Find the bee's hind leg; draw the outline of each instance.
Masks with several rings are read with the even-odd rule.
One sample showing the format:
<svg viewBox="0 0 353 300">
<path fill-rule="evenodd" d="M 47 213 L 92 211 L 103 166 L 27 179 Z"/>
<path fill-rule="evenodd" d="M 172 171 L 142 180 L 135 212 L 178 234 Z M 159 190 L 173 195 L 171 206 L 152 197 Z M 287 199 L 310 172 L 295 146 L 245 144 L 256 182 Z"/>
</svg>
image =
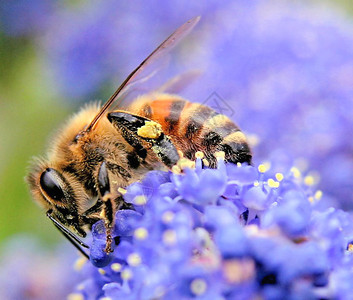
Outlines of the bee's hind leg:
<svg viewBox="0 0 353 300">
<path fill-rule="evenodd" d="M 169 168 L 170 168 L 176 164 L 180 158 L 177 150 L 169 137 L 165 135 L 160 124 L 149 119 L 123 111 L 116 111 L 108 114 L 108 119 L 112 124 L 115 127 L 119 130 L 126 141 L 132 146 L 133 146 L 136 152 L 140 157 L 144 158 L 146 157 L 146 143 L 151 148 L 161 162 Z M 145 157 L 142 157 L 143 154 Z"/>
</svg>

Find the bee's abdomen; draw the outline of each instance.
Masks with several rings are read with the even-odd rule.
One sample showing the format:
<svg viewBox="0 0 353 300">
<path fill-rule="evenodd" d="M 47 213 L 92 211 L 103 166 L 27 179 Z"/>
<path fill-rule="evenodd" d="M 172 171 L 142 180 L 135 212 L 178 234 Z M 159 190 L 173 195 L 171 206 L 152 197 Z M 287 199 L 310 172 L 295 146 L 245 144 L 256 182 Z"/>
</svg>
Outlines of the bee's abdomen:
<svg viewBox="0 0 353 300">
<path fill-rule="evenodd" d="M 209 107 L 196 103 L 191 103 L 182 99 L 171 95 L 166 99 L 165 94 L 162 100 L 154 100 L 149 102 L 145 102 L 139 110 L 146 117 L 158 122 L 162 125 L 163 130 L 172 140 L 177 149 L 182 151 L 187 158 L 194 159 L 196 151 L 203 151 L 211 166 L 215 166 L 216 160 L 213 154 L 218 151 L 224 151 L 226 161 L 237 163 L 251 163 L 251 152 L 247 143 L 245 135 L 240 131 L 239 127 L 226 116 L 217 112 Z"/>
</svg>

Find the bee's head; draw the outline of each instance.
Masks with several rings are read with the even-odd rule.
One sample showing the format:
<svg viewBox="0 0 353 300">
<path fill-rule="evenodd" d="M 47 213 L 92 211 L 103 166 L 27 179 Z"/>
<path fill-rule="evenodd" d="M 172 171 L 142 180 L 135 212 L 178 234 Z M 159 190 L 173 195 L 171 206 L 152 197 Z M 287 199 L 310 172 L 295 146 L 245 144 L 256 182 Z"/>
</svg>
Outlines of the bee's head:
<svg viewBox="0 0 353 300">
<path fill-rule="evenodd" d="M 26 179 L 29 184 L 31 192 L 37 203 L 49 212 L 53 218 L 54 218 L 63 225 L 75 231 L 79 236 L 85 236 L 85 232 L 82 228 L 82 222 L 79 216 L 79 212 L 77 194 L 74 190 L 72 184 L 73 182 L 71 178 L 67 178 L 67 174 L 51 167 L 45 167 L 43 163 L 41 163 L 30 172 Z"/>
<path fill-rule="evenodd" d="M 100 107 L 98 103 L 93 103 L 85 107 L 71 118 L 53 137 L 50 141 L 47 158 L 43 159 L 34 159 L 26 180 L 35 201 L 48 212 L 50 212 L 50 216 L 65 226 L 73 230 L 81 236 L 86 235 L 82 227 L 87 224 L 87 220 L 83 217 L 83 213 L 94 204 L 97 197 L 97 192 L 95 189 L 95 182 L 93 179 L 97 165 L 91 164 L 91 168 L 85 168 L 85 161 L 92 159 L 90 158 L 86 159 L 86 150 L 82 147 L 93 145 L 90 149 L 96 149 L 94 142 L 94 135 L 97 133 L 93 131 L 88 134 L 84 131 L 89 121 L 93 119 Z"/>
</svg>

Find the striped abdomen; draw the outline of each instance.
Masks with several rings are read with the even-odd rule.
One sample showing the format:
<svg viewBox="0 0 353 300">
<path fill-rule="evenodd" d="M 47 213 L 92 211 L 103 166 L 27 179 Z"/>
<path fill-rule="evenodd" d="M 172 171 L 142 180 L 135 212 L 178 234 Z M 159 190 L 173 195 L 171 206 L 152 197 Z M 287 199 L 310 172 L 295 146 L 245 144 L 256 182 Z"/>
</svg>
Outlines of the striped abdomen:
<svg viewBox="0 0 353 300">
<path fill-rule="evenodd" d="M 226 161 L 236 163 L 241 163 L 245 162 L 250 164 L 252 156 L 244 134 L 240 130 L 229 118 L 204 105 L 189 102 L 174 95 L 161 94 L 148 98 L 144 98 L 132 105 L 131 110 L 140 115 L 160 123 L 165 134 L 169 136 L 177 149 L 182 151 L 185 157 L 191 159 L 195 159 L 195 153 L 202 150 L 210 164 L 211 168 L 215 166 L 216 160 L 213 154 L 218 151 L 224 151 Z"/>
</svg>

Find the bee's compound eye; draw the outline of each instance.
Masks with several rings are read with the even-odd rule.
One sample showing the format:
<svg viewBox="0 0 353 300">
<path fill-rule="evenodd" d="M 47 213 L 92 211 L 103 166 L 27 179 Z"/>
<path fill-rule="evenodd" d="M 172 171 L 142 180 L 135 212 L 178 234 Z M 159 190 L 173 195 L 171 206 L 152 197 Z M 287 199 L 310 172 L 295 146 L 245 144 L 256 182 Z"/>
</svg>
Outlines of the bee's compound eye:
<svg viewBox="0 0 353 300">
<path fill-rule="evenodd" d="M 40 183 L 41 187 L 48 196 L 53 199 L 57 201 L 61 201 L 65 196 L 58 179 L 60 175 L 59 174 L 56 170 L 49 168 L 48 167 L 41 175 L 40 179 Z"/>
</svg>

